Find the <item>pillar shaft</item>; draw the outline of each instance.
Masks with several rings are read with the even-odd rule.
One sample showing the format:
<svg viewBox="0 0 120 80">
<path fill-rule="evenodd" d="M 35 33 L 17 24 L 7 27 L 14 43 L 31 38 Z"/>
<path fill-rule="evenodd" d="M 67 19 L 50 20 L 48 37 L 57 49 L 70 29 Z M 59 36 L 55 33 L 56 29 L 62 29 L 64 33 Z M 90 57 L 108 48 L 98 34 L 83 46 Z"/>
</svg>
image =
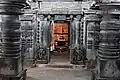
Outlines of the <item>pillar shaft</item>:
<svg viewBox="0 0 120 80">
<path fill-rule="evenodd" d="M 4 76 L 7 76 L 2 79 L 8 80 L 10 79 L 14 80 L 11 76 L 16 76 L 21 72 L 23 71 L 22 55 L 21 52 L 21 38 L 20 40 L 21 36 L 20 25 L 19 16 L 21 13 L 21 8 L 23 8 L 25 3 L 25 0 L 0 0 L 0 25 L 2 33 L 1 32 L 2 36 L 2 47 L 0 57 L 0 64 L 1 62 L 2 66 L 0 66 L 0 73 L 1 77 L 0 78 Z M 18 79 L 14 79 L 16 80 Z"/>
<path fill-rule="evenodd" d="M 112 4 L 110 1 L 102 2 L 103 1 L 99 2 L 98 3 L 98 4 L 102 10 L 103 20 L 100 25 L 100 41 L 98 50 L 97 67 L 97 73 L 96 80 L 120 80 L 120 67 L 119 69 L 120 65 L 119 66 L 120 59 L 120 51 L 119 38 L 120 22 L 119 17 L 120 13 L 119 8 L 120 10 L 120 3 L 118 2 L 114 2 L 113 0 Z"/>
</svg>

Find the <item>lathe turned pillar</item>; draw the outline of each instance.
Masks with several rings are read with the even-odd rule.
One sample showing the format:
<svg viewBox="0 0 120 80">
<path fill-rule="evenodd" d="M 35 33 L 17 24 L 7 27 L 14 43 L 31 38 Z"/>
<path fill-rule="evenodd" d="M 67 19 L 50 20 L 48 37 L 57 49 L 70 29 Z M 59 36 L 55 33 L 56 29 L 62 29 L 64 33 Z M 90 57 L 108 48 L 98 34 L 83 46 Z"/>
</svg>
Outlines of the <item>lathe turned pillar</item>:
<svg viewBox="0 0 120 80">
<path fill-rule="evenodd" d="M 96 77 L 95 80 L 120 80 L 120 48 L 119 39 L 120 33 L 119 35 L 120 27 L 120 18 L 119 20 L 120 12 L 120 2 L 117 2 L 112 0 L 112 3 L 111 0 L 100 0 L 102 1 L 96 0 L 100 2 L 97 2 L 100 7 L 102 10 L 103 20 L 100 25 L 100 41 L 98 50 L 97 67 L 96 74 L 98 74 L 94 77 Z"/>
<path fill-rule="evenodd" d="M 24 70 L 23 65 L 23 58 L 21 52 L 21 36 L 20 25 L 19 16 L 21 13 L 21 8 L 23 8 L 25 6 L 26 0 L 0 0 L 0 25 L 2 33 L 1 32 L 2 36 L 2 47 L 0 55 L 0 80 L 25 80 L 25 78 L 26 70 Z"/>
</svg>

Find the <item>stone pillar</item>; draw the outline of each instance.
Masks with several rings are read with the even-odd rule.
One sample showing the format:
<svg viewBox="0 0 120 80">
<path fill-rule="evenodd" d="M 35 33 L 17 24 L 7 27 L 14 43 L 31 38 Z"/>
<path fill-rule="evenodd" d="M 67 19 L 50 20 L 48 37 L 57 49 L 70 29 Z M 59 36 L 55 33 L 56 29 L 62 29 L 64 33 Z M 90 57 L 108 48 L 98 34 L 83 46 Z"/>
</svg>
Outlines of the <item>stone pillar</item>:
<svg viewBox="0 0 120 80">
<path fill-rule="evenodd" d="M 33 21 L 34 17 L 33 19 L 33 14 L 32 13 L 26 14 L 28 13 L 23 13 L 25 14 L 20 16 L 21 26 L 21 33 L 22 39 L 21 37 L 22 45 L 22 52 L 21 50 L 22 54 L 23 54 L 27 55 L 25 57 L 26 59 L 30 59 L 30 61 L 33 57 L 33 30 L 34 28 L 32 24 L 34 20 Z M 29 60 L 25 60 L 26 62 Z"/>
<path fill-rule="evenodd" d="M 82 35 L 80 34 L 82 30 L 81 29 L 81 25 L 80 25 L 82 17 L 82 13 L 81 15 L 79 15 L 73 18 L 73 22 L 71 19 L 70 32 L 70 60 L 72 64 L 81 64 L 83 60 L 83 56 L 84 58 L 85 54 L 84 55 L 82 51 L 83 49 L 82 45 L 81 42 L 82 44 L 81 39 Z"/>
<path fill-rule="evenodd" d="M 37 63 L 39 63 L 44 64 L 42 63 L 47 64 L 50 60 L 50 56 L 49 51 L 50 53 L 50 49 L 49 46 L 50 48 L 49 42 L 50 44 L 50 18 L 49 20 L 50 16 L 46 17 L 44 15 L 40 15 L 39 13 L 38 17 L 38 21 L 39 21 L 38 25 L 36 29 L 37 33 L 36 31 L 36 43 L 35 41 L 36 44 L 35 51 Z"/>
<path fill-rule="evenodd" d="M 25 6 L 26 0 L 0 0 L 0 22 L 2 34 L 2 52 L 0 54 L 0 80 L 21 80 L 22 77 L 24 79 L 22 80 L 26 80 L 25 79 L 26 70 L 24 70 L 23 65 L 23 58 L 21 52 L 21 35 L 20 26 L 19 15 L 23 13 L 21 13 L 21 8 L 23 8 Z"/>
<path fill-rule="evenodd" d="M 101 14 L 103 15 L 102 21 L 103 20 L 100 25 L 100 41 L 98 51 L 97 65 L 96 76 L 95 75 L 96 79 L 94 80 L 120 80 L 120 46 L 119 42 L 120 38 L 119 40 L 120 31 L 119 33 L 120 29 L 120 2 L 119 2 L 112 0 L 101 0 L 97 2 L 100 7 L 102 10 Z"/>
<path fill-rule="evenodd" d="M 95 66 L 95 64 L 97 52 L 99 40 L 99 36 L 100 22 L 101 20 L 99 15 L 97 15 L 97 12 L 100 10 L 95 9 L 97 10 L 93 9 L 95 10 L 90 9 L 90 11 L 89 9 L 86 13 L 85 11 L 85 15 L 87 15 L 85 20 L 86 24 L 86 54 L 88 61 L 87 67 L 90 68 L 94 68 Z"/>
</svg>

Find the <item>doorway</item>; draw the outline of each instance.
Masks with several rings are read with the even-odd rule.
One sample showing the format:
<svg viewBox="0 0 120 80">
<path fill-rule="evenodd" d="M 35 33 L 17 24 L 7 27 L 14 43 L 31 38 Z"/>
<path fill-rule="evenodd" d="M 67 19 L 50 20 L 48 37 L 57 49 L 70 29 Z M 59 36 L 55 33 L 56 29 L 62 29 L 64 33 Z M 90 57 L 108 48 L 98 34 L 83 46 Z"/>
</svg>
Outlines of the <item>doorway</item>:
<svg viewBox="0 0 120 80">
<path fill-rule="evenodd" d="M 52 64 L 56 63 L 54 64 L 60 64 L 58 63 L 65 64 L 69 64 L 70 62 L 70 58 L 69 60 L 70 56 L 69 51 L 68 45 L 69 47 L 69 26 L 70 22 L 66 21 L 54 21 L 54 24 L 53 22 L 54 25 L 51 25 L 51 28 L 52 32 L 51 33 L 53 37 L 52 36 L 51 41 L 54 41 L 50 43 L 54 43 L 55 44 L 50 46 L 52 47 L 51 48 L 54 46 L 54 48 L 51 52 L 50 55 L 51 53 L 51 59 L 50 63 Z"/>
</svg>

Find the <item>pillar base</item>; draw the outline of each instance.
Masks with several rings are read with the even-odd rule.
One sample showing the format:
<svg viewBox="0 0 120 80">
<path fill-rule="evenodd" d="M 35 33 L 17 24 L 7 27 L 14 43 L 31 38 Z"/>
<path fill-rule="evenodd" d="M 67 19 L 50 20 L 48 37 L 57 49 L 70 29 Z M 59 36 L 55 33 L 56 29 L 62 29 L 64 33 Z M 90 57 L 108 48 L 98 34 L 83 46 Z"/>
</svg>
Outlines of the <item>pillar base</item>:
<svg viewBox="0 0 120 80">
<path fill-rule="evenodd" d="M 120 78 L 102 78 L 95 74 L 97 73 L 93 72 L 92 73 L 92 79 L 90 80 L 120 80 Z"/>
<path fill-rule="evenodd" d="M 27 69 L 24 70 L 17 75 L 15 76 L 3 75 L 0 74 L 0 80 L 26 80 L 26 73 Z"/>
<path fill-rule="evenodd" d="M 120 80 L 120 77 L 119 79 L 109 78 L 97 78 L 94 80 Z"/>
</svg>

